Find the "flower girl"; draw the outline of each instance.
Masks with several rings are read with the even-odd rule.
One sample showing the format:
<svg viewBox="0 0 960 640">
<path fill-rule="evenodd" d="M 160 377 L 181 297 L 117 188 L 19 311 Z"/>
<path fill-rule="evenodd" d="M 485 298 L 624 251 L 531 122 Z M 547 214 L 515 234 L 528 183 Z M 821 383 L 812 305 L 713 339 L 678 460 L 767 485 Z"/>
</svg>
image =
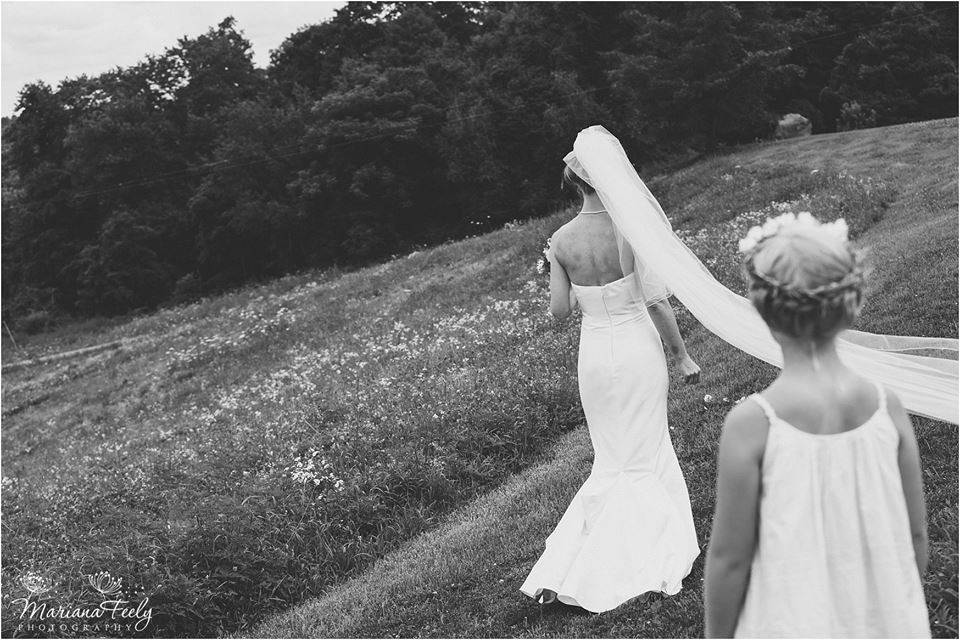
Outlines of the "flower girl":
<svg viewBox="0 0 960 640">
<path fill-rule="evenodd" d="M 849 245 L 844 221 L 821 225 L 809 213 L 787 214 L 751 231 L 741 244 L 750 298 L 782 348 L 784 368 L 775 383 L 732 409 L 724 424 L 718 463 L 717 503 L 706 568 L 706 635 L 712 637 L 930 637 L 922 580 L 927 558 L 926 520 L 918 449 L 910 421 L 896 396 L 845 366 L 838 354 L 834 338 L 858 317 L 864 275 L 858 256 Z"/>
</svg>

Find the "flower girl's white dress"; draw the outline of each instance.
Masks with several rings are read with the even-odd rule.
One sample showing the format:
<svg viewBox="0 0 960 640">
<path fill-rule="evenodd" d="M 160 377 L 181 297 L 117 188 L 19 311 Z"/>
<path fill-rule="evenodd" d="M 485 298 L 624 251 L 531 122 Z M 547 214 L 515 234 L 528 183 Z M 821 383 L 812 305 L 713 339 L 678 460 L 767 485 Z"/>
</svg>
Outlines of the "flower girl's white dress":
<svg viewBox="0 0 960 640">
<path fill-rule="evenodd" d="M 923 590 L 916 562 L 898 462 L 899 434 L 887 411 L 884 390 L 878 384 L 879 408 L 865 424 L 845 432 L 827 435 L 809 434 L 780 419 L 762 395 L 751 396 L 763 409 L 770 424 L 763 457 L 758 542 L 751 569 L 748 589 L 735 633 L 736 637 L 831 637 L 835 638 L 930 637 L 930 632 Z"/>
<path fill-rule="evenodd" d="M 603 286 L 572 285 L 583 313 L 578 368 L 580 396 L 595 454 L 592 472 L 575 497 L 547 541 L 545 550 L 520 589 L 523 593 L 536 598 L 545 588 L 556 592 L 560 601 L 595 612 L 607 611 L 646 591 L 676 594 L 699 552 L 687 490 L 670 438 L 667 423 L 668 374 L 660 337 L 648 314 L 640 278 L 633 274 Z"/>
</svg>

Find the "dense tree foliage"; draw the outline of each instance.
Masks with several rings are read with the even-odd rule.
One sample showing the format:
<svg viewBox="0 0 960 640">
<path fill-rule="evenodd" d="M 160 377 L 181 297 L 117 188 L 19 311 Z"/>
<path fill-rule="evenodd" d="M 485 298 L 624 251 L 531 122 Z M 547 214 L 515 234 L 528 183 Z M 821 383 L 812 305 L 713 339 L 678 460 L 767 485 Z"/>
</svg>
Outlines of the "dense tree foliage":
<svg viewBox="0 0 960 640">
<path fill-rule="evenodd" d="M 619 136 L 633 159 L 643 163 L 770 136 L 779 115 L 799 111 L 821 132 L 957 115 L 957 3 L 483 3 L 353 2 L 327 22 L 302 28 L 273 52 L 268 70 L 254 67 L 249 43 L 231 19 L 134 66 L 63 81 L 55 88 L 39 82 L 22 88 L 16 116 L 3 124 L 3 290 L 5 318 L 16 320 L 38 313 L 113 314 L 185 300 L 250 281 L 309 267 L 358 265 L 423 245 L 484 230 L 509 220 L 550 213 L 560 202 L 560 161 L 580 127 L 602 122 Z"/>
</svg>

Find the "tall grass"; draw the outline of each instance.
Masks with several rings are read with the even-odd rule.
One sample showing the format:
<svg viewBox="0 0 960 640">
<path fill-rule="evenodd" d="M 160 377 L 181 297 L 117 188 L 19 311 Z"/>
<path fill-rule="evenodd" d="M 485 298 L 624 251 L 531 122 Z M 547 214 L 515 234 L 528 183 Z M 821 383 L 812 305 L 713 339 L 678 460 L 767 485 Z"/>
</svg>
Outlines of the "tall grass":
<svg viewBox="0 0 960 640">
<path fill-rule="evenodd" d="M 447 515 L 539 468 L 545 478 L 554 441 L 578 442 L 582 420 L 576 389 L 577 324 L 556 322 L 546 316 L 547 283 L 533 271 L 542 243 L 567 214 L 560 214 L 348 274 L 305 274 L 138 319 L 83 338 L 93 343 L 128 337 L 132 347 L 3 375 L 3 635 L 42 635 L 19 627 L 21 577 L 32 571 L 52 586 L 36 600 L 80 606 L 100 601 L 85 577 L 103 570 L 122 578 L 129 599 L 148 597 L 155 615 L 142 636 L 210 635 L 245 631 L 270 613 L 331 590 L 404 543 L 434 529 Z M 856 233 L 868 233 L 900 195 L 894 181 L 783 162 L 739 166 L 720 157 L 652 182 L 680 233 L 726 285 L 739 287 L 734 242 L 757 219 L 784 208 L 811 209 L 824 219 L 844 215 Z M 704 538 L 711 509 L 716 427 L 730 402 L 769 381 L 774 372 L 717 343 L 681 312 L 681 323 L 708 376 L 705 386 L 672 395 L 671 414 L 675 442 L 690 485 L 698 530 Z M 956 627 L 956 552 L 956 511 L 955 432 L 925 420 L 920 423 L 927 473 L 941 474 L 930 494 L 933 570 L 943 581 L 929 593 L 939 632 Z M 334 635 L 473 635 L 479 633 L 474 614 L 459 604 L 456 593 L 486 600 L 493 595 L 486 580 L 468 570 L 457 587 L 435 587 L 428 600 L 441 605 L 441 622 L 418 617 L 436 609 L 418 607 L 402 594 L 389 603 L 368 592 L 384 617 L 342 617 Z M 589 454 L 581 441 L 562 481 L 525 494 L 542 527 L 564 506 Z M 528 603 L 503 604 L 529 558 L 497 536 L 496 552 L 522 554 L 518 563 L 505 567 L 492 603 L 515 618 L 496 618 L 483 633 L 513 635 Z M 612 618 L 598 622 L 529 624 L 529 634 L 636 633 Z M 670 609 L 681 600 L 663 601 L 663 619 L 652 616 L 651 634 L 685 635 L 698 631 L 698 616 Z M 474 557 L 456 559 L 457 550 L 447 548 L 446 568 L 494 562 L 487 531 Z M 543 536 L 526 529 L 523 552 L 529 555 Z M 129 635 L 108 630 L 68 631 L 59 635 Z M 77 337 L 62 332 L 51 337 L 48 349 Z M 529 523 L 514 509 L 512 527 L 522 531 Z M 298 630 L 311 636 L 325 631 L 311 625 Z M 704 388 L 717 398 L 704 404 Z M 948 321 L 947 307 L 935 325 Z"/>
<path fill-rule="evenodd" d="M 56 587 L 43 595 L 52 602 L 87 603 L 93 596 L 83 576 L 106 569 L 149 598 L 156 611 L 148 633 L 164 635 L 208 635 L 239 627 L 267 611 L 315 593 L 432 525 L 440 515 L 525 465 L 549 440 L 582 420 L 570 371 L 574 334 L 541 312 L 545 282 L 533 280 L 527 258 L 546 234 L 542 224 L 443 248 L 328 282 L 307 281 L 281 292 L 268 288 L 237 297 L 232 305 L 214 301 L 168 313 L 163 321 L 150 320 L 135 350 L 25 374 L 5 387 L 4 407 L 16 405 L 4 432 L 4 569 L 6 581 L 29 571 L 45 575 Z M 16 631 L 19 607 L 4 606 L 4 629 Z"/>
</svg>

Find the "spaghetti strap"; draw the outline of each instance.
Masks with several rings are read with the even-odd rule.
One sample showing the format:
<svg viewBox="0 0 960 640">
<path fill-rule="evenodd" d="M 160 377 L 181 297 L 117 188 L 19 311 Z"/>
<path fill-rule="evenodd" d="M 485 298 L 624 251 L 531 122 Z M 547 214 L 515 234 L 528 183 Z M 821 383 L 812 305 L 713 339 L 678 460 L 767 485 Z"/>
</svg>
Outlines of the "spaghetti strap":
<svg viewBox="0 0 960 640">
<path fill-rule="evenodd" d="M 881 383 L 874 381 L 874 385 L 876 388 L 878 396 L 878 410 L 887 411 L 887 403 L 886 392 L 885 387 Z"/>
<path fill-rule="evenodd" d="M 766 399 L 762 397 L 759 393 L 751 394 L 750 398 L 760 406 L 771 425 L 777 418 L 777 416 L 773 408 Z"/>
</svg>

